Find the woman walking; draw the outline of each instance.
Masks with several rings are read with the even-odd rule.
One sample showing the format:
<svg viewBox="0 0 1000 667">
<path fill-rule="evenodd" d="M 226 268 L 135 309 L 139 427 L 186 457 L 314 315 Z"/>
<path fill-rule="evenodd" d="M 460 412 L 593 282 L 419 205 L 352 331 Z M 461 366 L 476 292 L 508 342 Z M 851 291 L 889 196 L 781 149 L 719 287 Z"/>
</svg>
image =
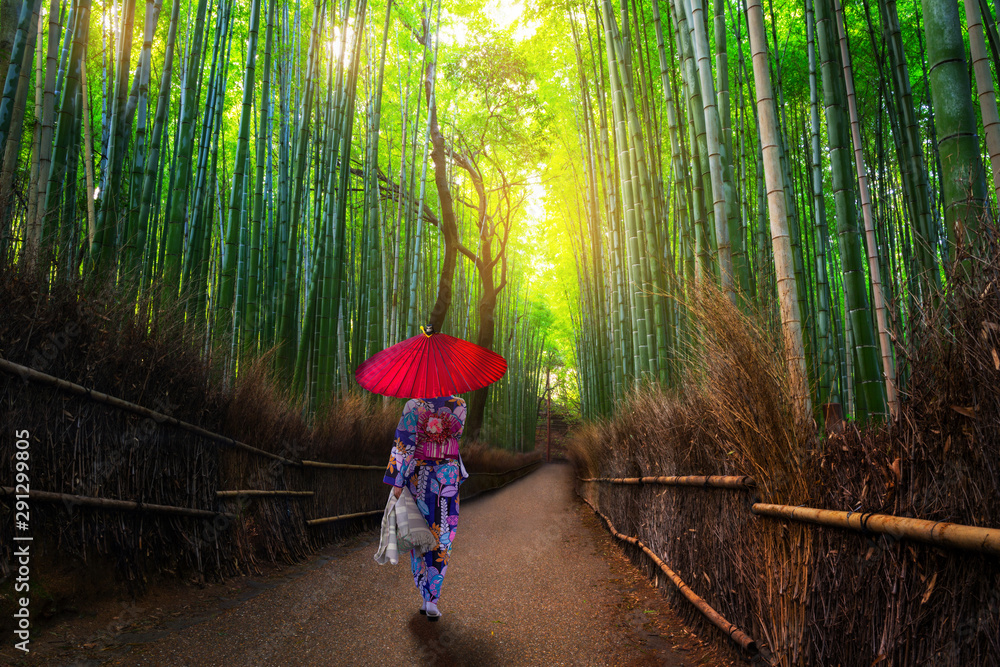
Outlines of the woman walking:
<svg viewBox="0 0 1000 667">
<path fill-rule="evenodd" d="M 392 454 L 383 480 L 392 486 L 397 499 L 406 487 L 436 540 L 435 549 L 419 554 L 411 549 L 411 563 L 415 585 L 424 601 L 419 611 L 435 622 L 442 615 L 437 606 L 458 523 L 459 509 L 459 486 L 469 476 L 462 463 L 458 445 L 466 417 L 466 402 L 454 394 L 474 391 L 500 379 L 507 369 L 506 360 L 500 355 L 467 341 L 436 332 L 428 325 L 421 333 L 385 349 L 363 362 L 354 373 L 359 385 L 377 394 L 411 399 L 406 404 L 396 431 Z M 384 519 L 391 522 L 390 513 L 395 509 L 389 502 Z M 381 563 L 382 548 L 381 544 L 375 559 Z"/>
<path fill-rule="evenodd" d="M 463 430 L 466 414 L 466 402 L 455 395 L 428 399 L 413 399 L 407 402 L 395 434 L 394 446 L 383 481 L 393 486 L 393 492 L 398 498 L 404 487 L 409 490 L 437 542 L 437 547 L 419 556 L 415 550 L 410 550 L 411 566 L 415 584 L 424 601 L 420 609 L 432 621 L 439 620 L 441 613 L 437 606 L 458 524 L 459 510 L 459 486 L 468 476 L 460 460 L 458 442 Z"/>
</svg>

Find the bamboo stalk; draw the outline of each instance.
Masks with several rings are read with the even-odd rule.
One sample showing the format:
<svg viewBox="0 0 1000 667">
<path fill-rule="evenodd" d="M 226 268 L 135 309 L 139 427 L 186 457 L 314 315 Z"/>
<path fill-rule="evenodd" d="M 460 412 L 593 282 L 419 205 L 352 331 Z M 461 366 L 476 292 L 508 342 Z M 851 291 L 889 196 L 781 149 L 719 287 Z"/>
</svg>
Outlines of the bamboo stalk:
<svg viewBox="0 0 1000 667">
<path fill-rule="evenodd" d="M 887 404 L 892 419 L 897 419 L 899 412 L 899 402 L 895 368 L 887 320 L 886 303 L 881 280 L 879 262 L 868 182 L 868 178 L 863 152 L 850 52 L 847 45 L 843 14 L 839 0 L 833 0 L 833 8 L 838 32 L 844 81 L 847 98 L 852 139 L 854 148 L 856 171 L 865 230 L 866 245 L 868 253 L 869 275 L 876 317 L 884 378 Z"/>
<path fill-rule="evenodd" d="M 777 124 L 775 103 L 768 66 L 768 55 L 761 3 L 757 0 L 750 0 L 747 12 L 757 103 L 762 154 L 772 241 L 779 297 L 785 356 L 789 371 L 791 390 L 798 418 L 806 420 L 812 413 L 795 275 L 794 271 L 788 215 L 786 209 L 784 178 L 780 162 L 780 134 Z"/>
<path fill-rule="evenodd" d="M 754 514 L 865 532 L 887 534 L 899 539 L 910 539 L 960 549 L 1000 555 L 1000 529 L 963 525 L 946 522 L 861 512 L 850 512 L 761 503 L 756 503 L 751 507 Z"/>
<path fill-rule="evenodd" d="M 1000 203 L 1000 128 L 1000 123 L 992 75 L 986 49 L 982 17 L 977 1 L 964 2 L 971 57 L 975 74 L 976 88 L 989 158 L 995 195 Z"/>
<path fill-rule="evenodd" d="M 194 425 L 135 404 L 52 376 L 0 358 L 0 370 L 19 376 L 26 380 L 31 380 L 86 397 L 96 402 L 109 405 L 146 417 L 153 419 L 159 423 L 168 423 L 211 440 L 243 449 L 256 454 L 277 460 L 287 465 L 299 466 L 299 463 L 235 440 L 226 436 L 214 433 Z"/>
<path fill-rule="evenodd" d="M 671 580 L 682 594 L 714 625 L 724 632 L 727 636 L 744 649 L 753 655 L 759 655 L 759 650 L 755 641 L 745 633 L 727 620 L 713 608 L 707 604 L 705 600 L 692 591 L 683 580 L 638 538 L 622 534 L 617 531 L 610 519 L 598 510 L 588 499 L 581 495 L 581 497 L 593 511 L 607 523 L 610 532 L 619 539 L 640 547 Z"/>
<path fill-rule="evenodd" d="M 96 213 L 94 197 L 95 179 L 93 164 L 93 146 L 91 113 L 89 103 L 89 91 L 87 75 L 86 58 L 87 50 L 84 46 L 84 62 L 81 72 L 81 83 L 83 124 L 84 134 L 84 160 L 86 184 L 87 230 L 87 248 L 92 244 L 96 230 Z"/>
<path fill-rule="evenodd" d="M 231 519 L 237 518 L 237 514 L 200 509 L 144 503 L 139 501 L 130 501 L 33 490 L 29 490 L 28 499 L 50 502 L 59 502 L 113 509 L 143 510 L 199 517 L 213 517 L 221 515 Z M 0 487 L 5 495 L 18 495 L 13 487 Z"/>
</svg>

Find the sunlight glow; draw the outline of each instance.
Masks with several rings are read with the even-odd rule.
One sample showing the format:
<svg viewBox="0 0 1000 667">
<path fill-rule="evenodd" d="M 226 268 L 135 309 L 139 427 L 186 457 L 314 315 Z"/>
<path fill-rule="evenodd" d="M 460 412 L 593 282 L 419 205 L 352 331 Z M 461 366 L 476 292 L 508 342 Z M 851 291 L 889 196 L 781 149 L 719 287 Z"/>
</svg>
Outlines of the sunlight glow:
<svg viewBox="0 0 1000 667">
<path fill-rule="evenodd" d="M 335 27 L 333 33 L 333 37 L 327 40 L 327 48 L 333 60 L 340 60 L 342 44 L 346 47 L 349 54 L 353 46 L 355 35 L 353 27 L 349 24 L 346 31 L 346 44 L 343 44 L 343 36 L 340 26 Z"/>
<path fill-rule="evenodd" d="M 508 30 L 513 23 L 518 22 L 513 34 L 515 40 L 522 41 L 531 38 L 534 34 L 538 25 L 538 21 L 526 21 L 523 17 L 524 7 L 523 0 L 492 0 L 483 7 L 482 13 L 493 22 L 498 30 Z M 441 41 L 446 44 L 457 44 L 461 45 L 467 43 L 468 26 L 462 18 L 443 10 L 441 34 Z"/>
<path fill-rule="evenodd" d="M 531 182 L 527 185 L 528 194 L 525 206 L 526 223 L 532 227 L 536 227 L 544 222 L 545 218 L 545 213 L 544 198 L 546 193 L 546 189 L 541 183 L 537 174 L 531 177 Z"/>
<path fill-rule="evenodd" d="M 518 20 L 519 24 L 514 33 L 514 37 L 519 41 L 530 38 L 534 33 L 537 26 L 535 22 L 523 22 L 521 17 L 524 11 L 524 6 L 522 0 L 516 0 L 512 3 L 501 0 L 495 0 L 485 6 L 483 12 L 488 16 L 503 30 L 508 29 L 512 23 Z"/>
<path fill-rule="evenodd" d="M 103 15 L 101 21 L 101 25 L 104 32 L 111 32 L 114 27 L 115 29 L 117 22 L 117 16 L 109 11 L 106 11 Z"/>
</svg>

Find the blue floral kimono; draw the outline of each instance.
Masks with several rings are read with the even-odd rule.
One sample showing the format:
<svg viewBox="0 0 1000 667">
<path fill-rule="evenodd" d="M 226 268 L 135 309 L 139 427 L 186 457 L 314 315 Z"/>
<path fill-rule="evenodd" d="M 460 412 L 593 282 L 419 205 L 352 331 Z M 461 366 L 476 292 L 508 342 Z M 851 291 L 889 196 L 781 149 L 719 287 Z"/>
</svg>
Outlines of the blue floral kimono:
<svg viewBox="0 0 1000 667">
<path fill-rule="evenodd" d="M 412 399 L 407 402 L 396 431 L 393 451 L 383 481 L 393 486 L 408 487 L 438 544 L 437 548 L 419 557 L 411 550 L 411 566 L 416 586 L 425 601 L 437 603 L 440 593 L 458 523 L 459 511 L 459 486 L 468 476 L 459 458 L 445 458 L 437 460 L 424 460 L 416 455 L 418 430 L 428 422 L 428 414 L 444 418 L 452 416 L 461 424 L 455 437 L 460 436 L 466 417 L 466 402 L 455 395 L 428 399 Z"/>
</svg>

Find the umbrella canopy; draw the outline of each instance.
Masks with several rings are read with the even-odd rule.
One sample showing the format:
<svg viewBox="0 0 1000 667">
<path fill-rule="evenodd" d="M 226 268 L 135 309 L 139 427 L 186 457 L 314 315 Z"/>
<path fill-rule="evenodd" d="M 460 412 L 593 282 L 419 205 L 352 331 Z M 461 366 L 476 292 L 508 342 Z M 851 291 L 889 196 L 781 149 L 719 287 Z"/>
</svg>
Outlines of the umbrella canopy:
<svg viewBox="0 0 1000 667">
<path fill-rule="evenodd" d="M 430 398 L 473 391 L 499 380 L 507 370 L 507 362 L 502 356 L 468 341 L 439 333 L 421 333 L 379 352 L 361 364 L 355 372 L 356 381 L 364 388 L 377 394 L 405 398 Z"/>
</svg>

